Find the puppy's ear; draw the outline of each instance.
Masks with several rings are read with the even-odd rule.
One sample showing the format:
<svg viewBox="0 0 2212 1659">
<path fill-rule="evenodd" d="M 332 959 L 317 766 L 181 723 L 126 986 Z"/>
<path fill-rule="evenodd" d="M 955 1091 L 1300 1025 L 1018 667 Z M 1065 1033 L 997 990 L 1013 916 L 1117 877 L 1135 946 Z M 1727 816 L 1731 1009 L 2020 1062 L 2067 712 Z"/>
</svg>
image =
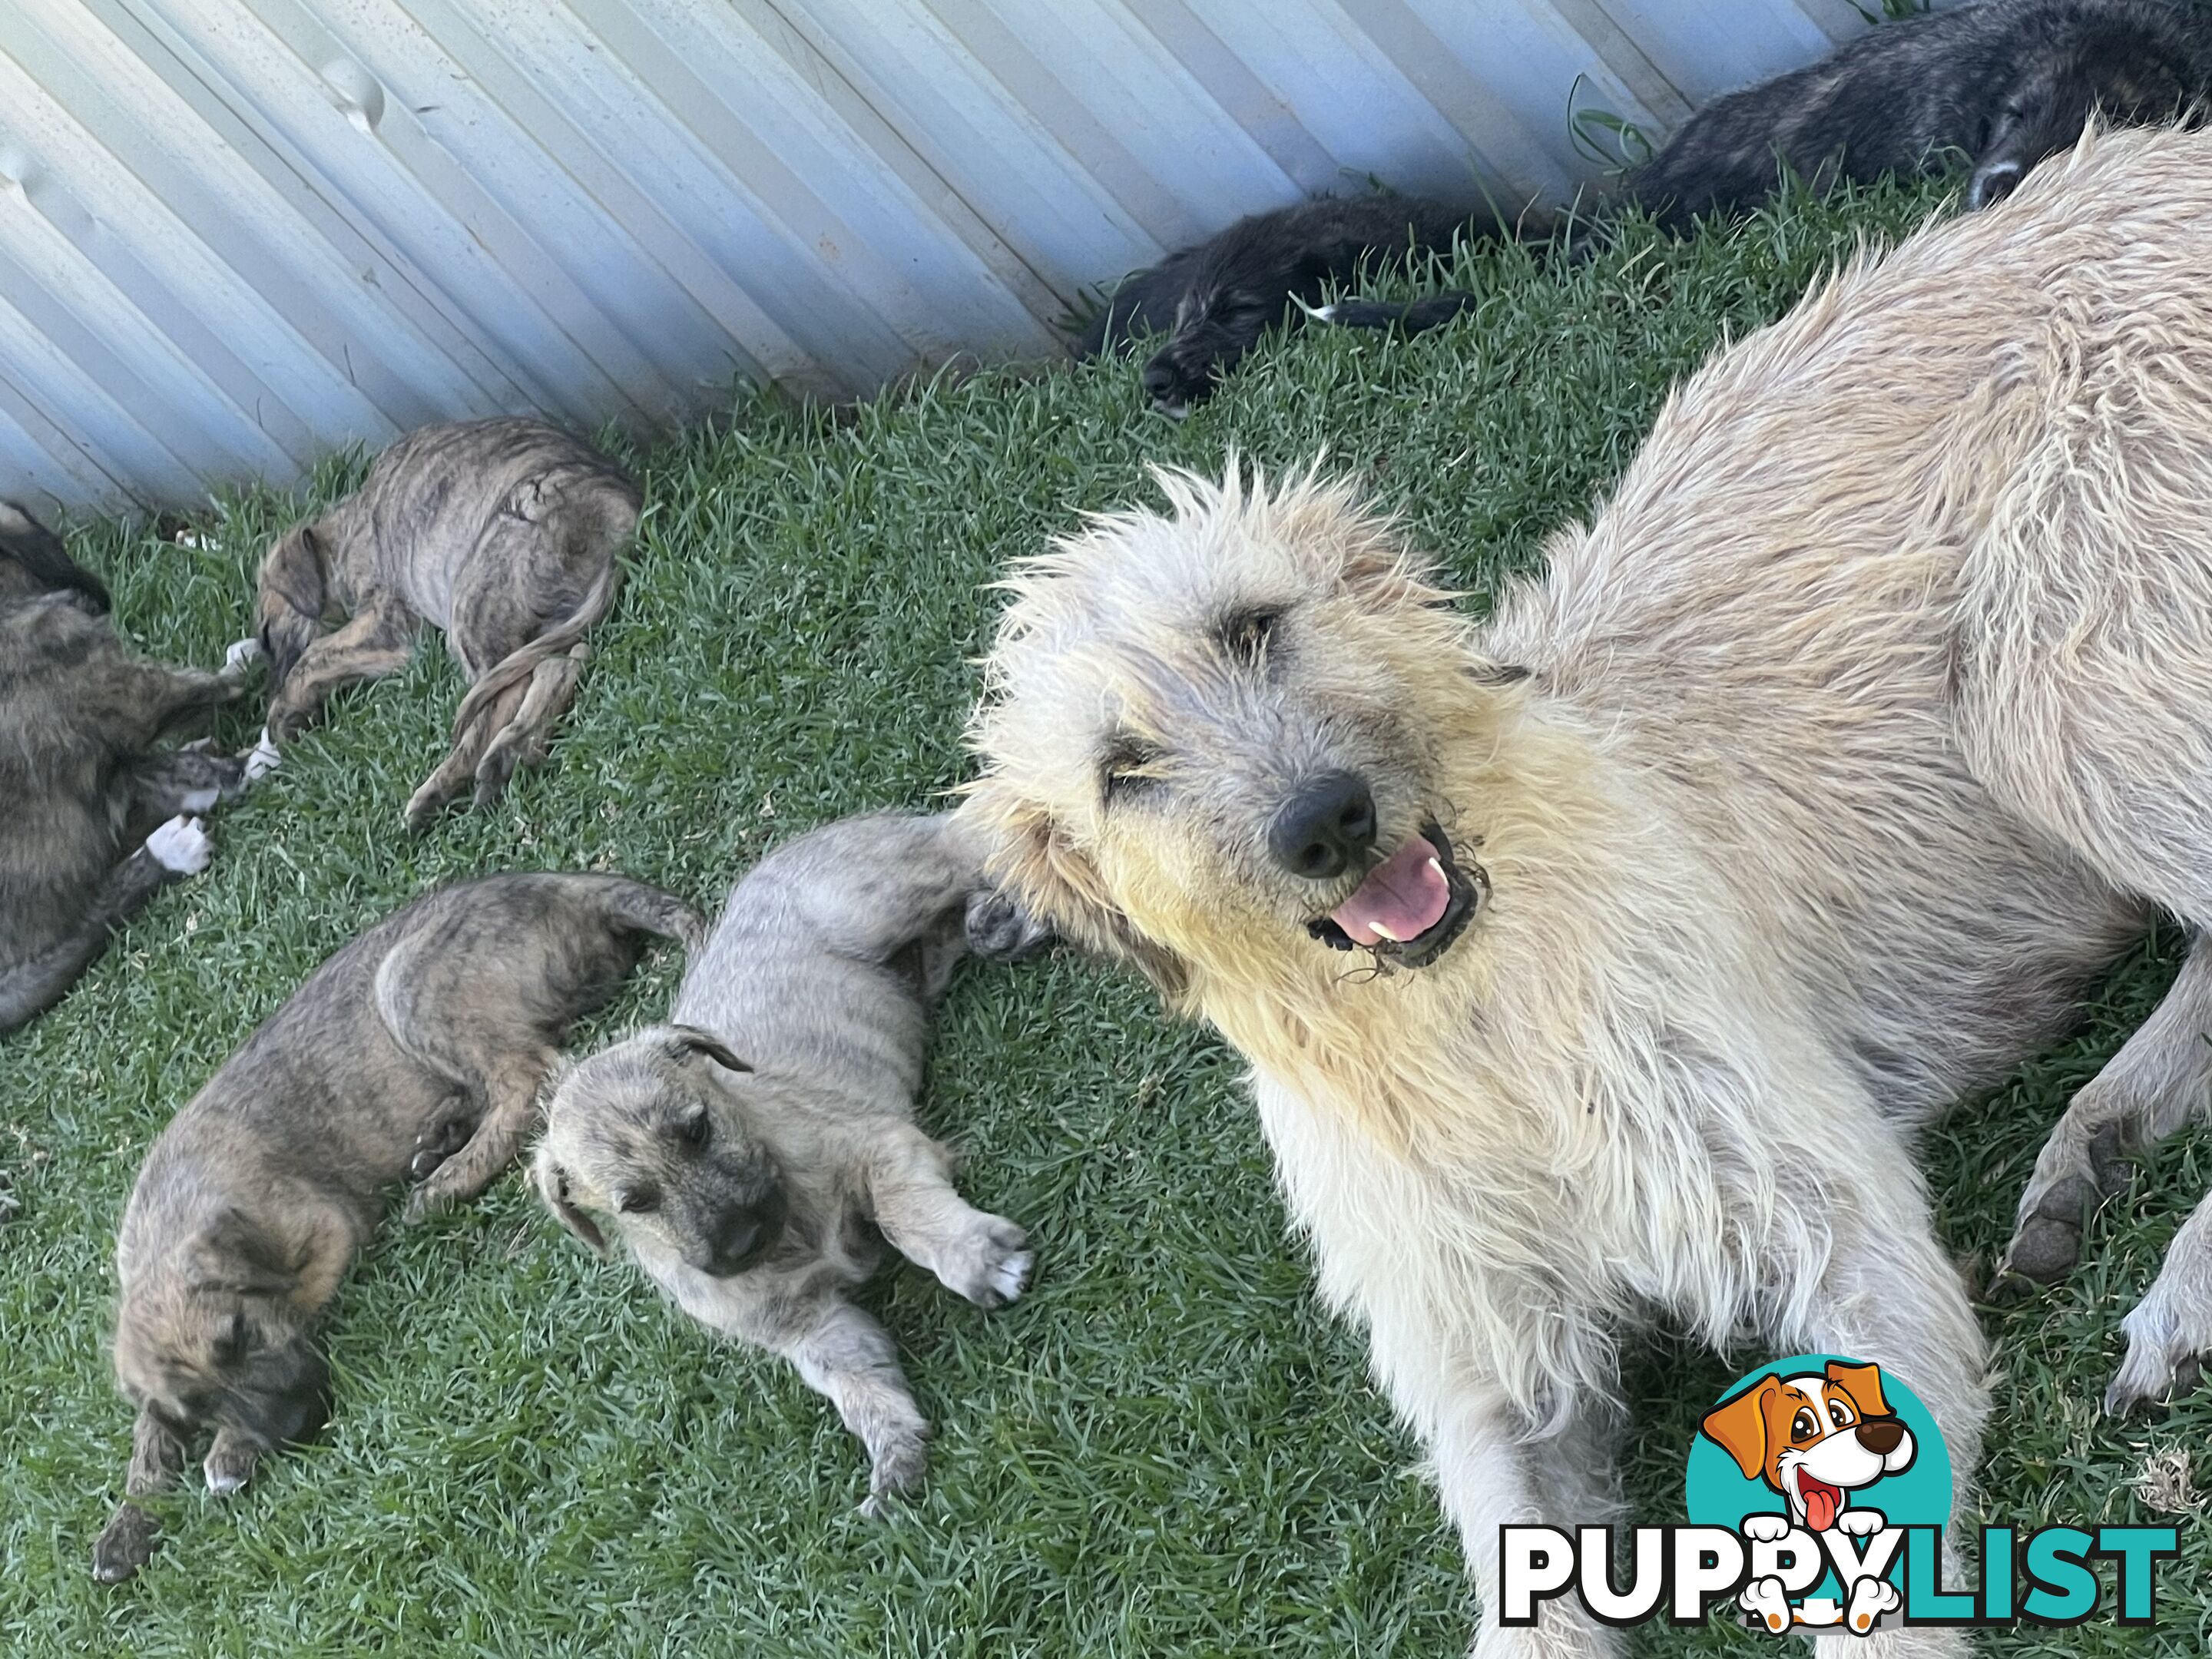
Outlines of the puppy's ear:
<svg viewBox="0 0 2212 1659">
<path fill-rule="evenodd" d="M 701 1055 L 729 1071 L 749 1073 L 755 1069 L 713 1034 L 692 1026 L 680 1024 L 670 1026 L 666 1049 L 670 1059 L 681 1062 Z"/>
<path fill-rule="evenodd" d="M 1745 1478 L 1765 1480 L 1769 1478 L 1768 1406 L 1780 1394 L 1779 1383 L 1771 1376 L 1711 1410 L 1700 1424 L 1703 1432 L 1729 1453 Z"/>
<path fill-rule="evenodd" d="M 323 548 L 311 524 L 301 524 L 281 538 L 265 556 L 258 577 L 258 638 L 269 663 L 268 690 L 272 696 L 320 632 L 322 615 L 328 599 Z"/>
<path fill-rule="evenodd" d="M 543 1150 L 532 1167 L 533 1182 L 543 1202 L 566 1229 L 598 1254 L 606 1255 L 606 1237 L 591 1218 L 570 1201 L 567 1173 Z"/>
<path fill-rule="evenodd" d="M 1893 1416 L 1886 1402 L 1881 1386 L 1881 1376 L 1879 1365 L 1856 1365 L 1831 1361 L 1824 1367 L 1828 1383 L 1844 1392 L 1856 1406 L 1862 1419 Z"/>
<path fill-rule="evenodd" d="M 284 1260 L 277 1243 L 240 1210 L 232 1206 L 202 1230 L 188 1246 L 185 1264 L 185 1280 L 195 1291 L 250 1297 L 283 1297 L 299 1286 L 300 1270 Z"/>
</svg>

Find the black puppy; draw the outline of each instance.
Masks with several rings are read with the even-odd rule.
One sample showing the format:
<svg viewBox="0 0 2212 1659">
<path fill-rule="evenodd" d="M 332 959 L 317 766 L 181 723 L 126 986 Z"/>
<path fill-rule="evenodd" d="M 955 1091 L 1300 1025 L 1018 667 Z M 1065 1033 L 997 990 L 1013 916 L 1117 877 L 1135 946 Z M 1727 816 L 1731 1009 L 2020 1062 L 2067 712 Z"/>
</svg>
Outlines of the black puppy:
<svg viewBox="0 0 2212 1659">
<path fill-rule="evenodd" d="M 1659 154 L 1630 176 L 1627 194 L 1669 228 L 1684 229 L 1698 215 L 1753 210 L 1775 192 L 1782 163 L 1820 190 L 1841 179 L 1859 182 L 1971 163 L 1967 206 L 1978 209 L 2006 195 L 2030 167 L 2075 143 L 2094 110 L 2117 125 L 2170 120 L 2212 91 L 2212 9 L 2181 0 L 1987 0 L 1873 28 L 1817 64 L 1721 99 L 1694 115 Z"/>
<path fill-rule="evenodd" d="M 7 802 L 7 830 L 0 836 L 0 1036 L 22 1026 L 54 1004 L 107 945 L 112 930 L 167 883 L 206 867 L 211 847 L 198 815 L 243 787 L 241 762 L 204 754 L 155 749 L 158 740 L 182 721 L 237 695 L 237 688 L 216 675 L 148 663 L 128 653 L 106 618 L 109 595 L 98 580 L 73 563 L 57 538 L 18 506 L 0 502 L 0 799 Z"/>
<path fill-rule="evenodd" d="M 1327 286 L 1352 281 L 1365 264 L 1404 261 L 1419 251 L 1449 252 L 1455 234 L 1494 235 L 1504 227 L 1488 209 L 1468 211 L 1418 198 L 1372 195 L 1318 200 L 1242 219 L 1208 241 L 1176 252 L 1159 264 L 1127 277 L 1082 335 L 1077 354 L 1085 359 L 1125 348 L 1142 335 L 1168 335 L 1145 365 L 1141 382 L 1158 409 L 1178 418 L 1212 394 L 1215 384 L 1276 324 L 1296 325 L 1322 300 Z M 1331 320 L 1358 324 L 1364 317 L 1338 313 Z M 1383 320 L 1401 320 L 1401 309 L 1394 308 Z"/>
</svg>

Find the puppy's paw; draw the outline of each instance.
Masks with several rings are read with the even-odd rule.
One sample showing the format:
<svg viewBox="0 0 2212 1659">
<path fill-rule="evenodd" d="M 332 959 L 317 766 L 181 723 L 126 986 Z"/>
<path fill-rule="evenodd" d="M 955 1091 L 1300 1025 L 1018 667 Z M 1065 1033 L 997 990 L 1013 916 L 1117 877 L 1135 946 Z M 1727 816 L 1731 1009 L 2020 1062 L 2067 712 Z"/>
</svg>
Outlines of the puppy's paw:
<svg viewBox="0 0 2212 1659">
<path fill-rule="evenodd" d="M 890 1513 L 897 1498 L 919 1489 L 927 1474 L 927 1455 L 926 1433 L 902 1436 L 887 1443 L 877 1452 L 872 1465 L 869 1497 L 860 1505 L 860 1513 L 870 1519 L 882 1519 Z"/>
<path fill-rule="evenodd" d="M 477 1124 L 473 1116 L 451 1115 L 436 1120 L 416 1137 L 409 1169 L 410 1178 L 417 1182 L 427 1181 L 446 1162 L 462 1150 L 471 1138 Z"/>
<path fill-rule="evenodd" d="M 1787 1516 L 1772 1514 L 1755 1514 L 1745 1517 L 1741 1529 L 1742 1536 L 1752 1541 L 1777 1542 L 1786 1537 L 1793 1528 Z"/>
<path fill-rule="evenodd" d="M 1849 1598 L 1845 1619 L 1848 1627 L 1856 1634 L 1866 1635 L 1882 1614 L 1898 1610 L 1902 1605 L 1901 1594 L 1895 1584 L 1877 1576 L 1859 1578 L 1853 1585 Z"/>
<path fill-rule="evenodd" d="M 203 1464 L 207 1489 L 214 1496 L 227 1497 L 242 1489 L 252 1478 L 258 1462 L 258 1452 L 254 1447 L 224 1432 L 219 1432 Z"/>
<path fill-rule="evenodd" d="M 278 769 L 283 761 L 269 726 L 264 726 L 254 747 L 246 757 L 243 775 L 246 783 L 252 783 Z"/>
<path fill-rule="evenodd" d="M 159 1541 L 160 1522 L 152 1516 L 131 1504 L 121 1504 L 92 1548 L 92 1572 L 97 1582 L 116 1584 L 132 1577 L 150 1559 Z"/>
<path fill-rule="evenodd" d="M 1779 1577 L 1769 1577 L 1752 1581 L 1738 1596 L 1738 1607 L 1771 1633 L 1778 1634 L 1789 1628 L 1792 1621 L 1792 1611 Z"/>
<path fill-rule="evenodd" d="M 1055 939 L 1050 926 L 1033 916 L 1004 891 L 988 890 L 975 893 L 968 905 L 963 923 L 968 948 L 979 957 L 997 962 L 1013 962 L 1026 959 L 1048 949 Z"/>
<path fill-rule="evenodd" d="M 212 858 L 213 843 L 202 819 L 180 814 L 155 828 L 145 843 L 145 849 L 165 871 L 175 877 L 195 875 L 205 871 Z"/>
<path fill-rule="evenodd" d="M 1003 1217 L 982 1216 L 959 1246 L 939 1267 L 939 1277 L 948 1288 L 986 1310 L 999 1308 L 1018 1298 L 1026 1287 L 1034 1264 L 1024 1228 Z"/>
<path fill-rule="evenodd" d="M 1847 1509 L 1838 1514 L 1833 1522 L 1833 1528 L 1849 1536 L 1858 1537 L 1870 1536 L 1884 1529 L 1887 1525 L 1886 1516 L 1881 1511 L 1872 1509 Z"/>
<path fill-rule="evenodd" d="M 258 637 L 249 636 L 233 642 L 227 649 L 222 667 L 218 672 L 221 678 L 233 684 L 242 683 L 252 665 L 264 660 L 265 653 Z"/>
</svg>

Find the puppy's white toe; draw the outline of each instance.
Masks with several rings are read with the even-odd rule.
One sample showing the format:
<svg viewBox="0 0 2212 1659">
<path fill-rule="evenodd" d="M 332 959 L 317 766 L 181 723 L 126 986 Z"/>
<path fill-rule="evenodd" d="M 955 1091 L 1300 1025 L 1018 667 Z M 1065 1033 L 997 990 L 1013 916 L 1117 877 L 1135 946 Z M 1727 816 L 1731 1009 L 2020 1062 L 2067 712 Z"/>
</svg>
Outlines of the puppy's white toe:
<svg viewBox="0 0 2212 1659">
<path fill-rule="evenodd" d="M 1843 1511 L 1835 1518 L 1834 1527 L 1847 1535 L 1861 1537 L 1871 1535 L 1883 1529 L 1886 1524 L 1886 1516 L 1880 1511 L 1869 1509 L 1851 1509 Z"/>
<path fill-rule="evenodd" d="M 234 682 L 243 678 L 247 669 L 264 657 L 263 648 L 258 638 L 250 636 L 234 641 L 227 648 L 222 667 L 219 672 L 222 678 Z"/>
<path fill-rule="evenodd" d="M 204 872 L 211 860 L 214 844 L 203 823 L 197 817 L 180 815 L 155 828 L 144 844 L 147 851 L 164 869 L 179 875 L 191 875 Z"/>
<path fill-rule="evenodd" d="M 253 749 L 247 756 L 243 774 L 246 782 L 253 782 L 281 766 L 281 755 L 264 726 Z"/>
<path fill-rule="evenodd" d="M 246 1477 L 234 1472 L 225 1471 L 219 1473 L 210 1473 L 207 1475 L 206 1483 L 209 1492 L 216 1497 L 227 1497 L 241 1490 L 246 1483 Z"/>
<path fill-rule="evenodd" d="M 1742 1535 L 1749 1540 L 1771 1542 L 1779 1541 L 1787 1536 L 1792 1526 L 1786 1516 L 1771 1514 L 1755 1514 L 1745 1517 L 1741 1528 Z"/>
<path fill-rule="evenodd" d="M 1018 1298 L 1026 1288 L 1033 1267 L 1033 1253 L 1022 1251 L 1008 1255 L 993 1271 L 990 1276 L 991 1286 L 1003 1301 L 1010 1302 Z"/>
</svg>

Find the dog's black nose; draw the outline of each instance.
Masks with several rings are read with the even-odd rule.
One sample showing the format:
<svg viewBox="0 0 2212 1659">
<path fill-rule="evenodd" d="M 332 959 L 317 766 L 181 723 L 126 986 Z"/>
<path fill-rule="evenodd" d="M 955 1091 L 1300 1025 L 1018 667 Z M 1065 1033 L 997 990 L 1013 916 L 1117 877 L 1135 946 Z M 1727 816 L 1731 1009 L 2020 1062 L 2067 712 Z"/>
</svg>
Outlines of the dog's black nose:
<svg viewBox="0 0 2212 1659">
<path fill-rule="evenodd" d="M 1856 1426 L 1856 1438 L 1864 1448 L 1878 1455 L 1886 1456 L 1898 1447 L 1905 1435 L 1904 1425 L 1893 1419 L 1869 1419 Z"/>
<path fill-rule="evenodd" d="M 1182 391 L 1182 377 L 1174 365 L 1164 353 L 1156 356 L 1146 363 L 1141 374 L 1141 385 L 1148 397 L 1159 402 L 1181 402 Z"/>
<path fill-rule="evenodd" d="M 1377 830 L 1375 805 L 1367 783 L 1355 774 L 1340 771 L 1321 775 L 1304 782 L 1277 814 L 1269 833 L 1270 853 L 1282 868 L 1305 879 L 1323 880 L 1340 877 L 1374 846 Z"/>
</svg>

